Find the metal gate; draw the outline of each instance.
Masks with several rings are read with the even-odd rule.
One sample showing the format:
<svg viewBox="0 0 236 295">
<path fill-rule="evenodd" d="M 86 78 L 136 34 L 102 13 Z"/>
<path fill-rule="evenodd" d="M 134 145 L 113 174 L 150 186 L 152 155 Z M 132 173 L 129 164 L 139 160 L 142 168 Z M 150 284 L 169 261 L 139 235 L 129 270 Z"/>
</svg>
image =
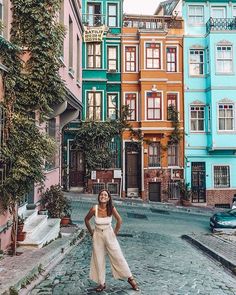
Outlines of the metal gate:
<svg viewBox="0 0 236 295">
<path fill-rule="evenodd" d="M 206 179 L 205 162 L 192 162 L 192 169 L 191 180 L 192 186 L 191 184 L 192 190 L 192 202 L 195 203 L 202 203 L 206 202 Z"/>
<path fill-rule="evenodd" d="M 159 182 L 149 182 L 149 201 L 160 202 L 161 202 L 161 183 Z"/>
</svg>

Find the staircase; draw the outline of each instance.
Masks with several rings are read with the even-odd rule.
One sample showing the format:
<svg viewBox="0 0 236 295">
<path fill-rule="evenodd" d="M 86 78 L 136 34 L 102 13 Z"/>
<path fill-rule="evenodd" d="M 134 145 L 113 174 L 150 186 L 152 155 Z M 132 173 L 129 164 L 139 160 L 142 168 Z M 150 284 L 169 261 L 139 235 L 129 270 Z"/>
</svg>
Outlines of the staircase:
<svg viewBox="0 0 236 295">
<path fill-rule="evenodd" d="M 38 215 L 38 212 L 34 210 L 27 210 L 26 215 L 26 219 L 24 225 L 23 231 L 26 232 L 26 237 L 24 241 L 18 241 L 18 246 L 31 247 L 42 248 L 42 247 L 58 237 L 60 230 L 60 223 L 61 219 L 57 218 L 50 218 L 49 219 L 47 215 Z"/>
</svg>

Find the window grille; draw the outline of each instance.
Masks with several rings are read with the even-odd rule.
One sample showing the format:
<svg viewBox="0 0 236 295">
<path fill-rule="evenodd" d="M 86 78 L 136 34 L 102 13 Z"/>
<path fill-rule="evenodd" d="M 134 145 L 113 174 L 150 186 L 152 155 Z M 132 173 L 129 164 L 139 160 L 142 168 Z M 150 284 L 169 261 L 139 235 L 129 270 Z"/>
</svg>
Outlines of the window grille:
<svg viewBox="0 0 236 295">
<path fill-rule="evenodd" d="M 97 194 L 103 189 L 105 189 L 105 183 L 94 183 L 93 186 L 93 194 Z"/>
</svg>

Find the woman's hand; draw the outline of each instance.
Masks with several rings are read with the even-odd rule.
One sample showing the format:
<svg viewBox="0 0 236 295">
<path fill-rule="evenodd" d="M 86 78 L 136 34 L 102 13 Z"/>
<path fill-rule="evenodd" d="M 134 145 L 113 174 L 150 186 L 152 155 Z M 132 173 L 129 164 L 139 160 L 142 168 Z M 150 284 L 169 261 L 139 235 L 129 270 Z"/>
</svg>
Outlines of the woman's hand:
<svg viewBox="0 0 236 295">
<path fill-rule="evenodd" d="M 94 232 L 94 228 L 90 233 L 90 234 L 93 239 Z"/>
</svg>

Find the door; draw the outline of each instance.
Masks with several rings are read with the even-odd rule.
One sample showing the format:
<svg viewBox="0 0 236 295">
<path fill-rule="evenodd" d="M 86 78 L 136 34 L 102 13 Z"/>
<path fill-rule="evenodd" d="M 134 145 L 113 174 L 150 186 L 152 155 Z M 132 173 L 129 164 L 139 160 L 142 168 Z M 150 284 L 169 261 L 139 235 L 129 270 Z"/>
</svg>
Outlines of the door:
<svg viewBox="0 0 236 295">
<path fill-rule="evenodd" d="M 161 183 L 159 182 L 150 182 L 149 185 L 149 201 L 157 202 L 161 202 Z"/>
<path fill-rule="evenodd" d="M 72 187 L 84 186 L 84 178 L 85 174 L 84 169 L 84 161 L 83 154 L 82 152 L 75 149 L 70 149 L 70 153 L 69 172 L 69 186 Z"/>
<path fill-rule="evenodd" d="M 192 173 L 191 177 L 192 187 L 192 202 L 195 203 L 202 203 L 206 202 L 206 179 L 205 162 L 193 162 L 192 165 Z"/>
<path fill-rule="evenodd" d="M 137 144 L 130 143 L 126 143 L 126 192 L 128 197 L 139 197 L 141 180 L 140 182 L 140 179 L 141 175 L 140 154 L 140 146 Z"/>
</svg>

